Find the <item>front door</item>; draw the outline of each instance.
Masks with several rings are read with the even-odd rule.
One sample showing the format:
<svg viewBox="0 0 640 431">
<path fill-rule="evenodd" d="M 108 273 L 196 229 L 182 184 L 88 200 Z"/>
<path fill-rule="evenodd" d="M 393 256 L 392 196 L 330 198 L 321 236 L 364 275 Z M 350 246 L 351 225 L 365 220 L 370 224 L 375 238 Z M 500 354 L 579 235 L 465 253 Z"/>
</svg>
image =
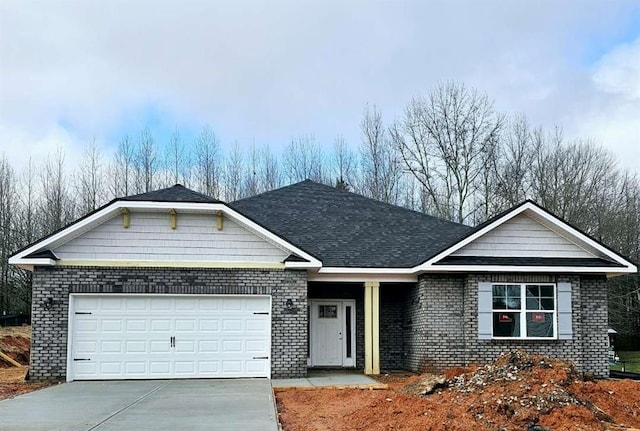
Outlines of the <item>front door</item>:
<svg viewBox="0 0 640 431">
<path fill-rule="evenodd" d="M 339 367 L 355 367 L 355 300 L 310 300 L 310 366 Z"/>
</svg>

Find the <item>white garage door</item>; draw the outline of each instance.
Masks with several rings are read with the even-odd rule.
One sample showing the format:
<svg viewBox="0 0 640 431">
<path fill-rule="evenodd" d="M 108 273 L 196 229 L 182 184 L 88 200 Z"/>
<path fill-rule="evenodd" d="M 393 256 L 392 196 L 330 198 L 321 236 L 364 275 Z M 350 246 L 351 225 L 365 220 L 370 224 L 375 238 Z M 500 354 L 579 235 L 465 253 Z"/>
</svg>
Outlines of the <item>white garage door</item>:
<svg viewBox="0 0 640 431">
<path fill-rule="evenodd" d="M 263 296 L 180 296 L 118 295 L 105 296 L 73 295 L 71 314 L 71 343 L 68 380 L 179 378 L 270 377 L 270 298 Z"/>
</svg>

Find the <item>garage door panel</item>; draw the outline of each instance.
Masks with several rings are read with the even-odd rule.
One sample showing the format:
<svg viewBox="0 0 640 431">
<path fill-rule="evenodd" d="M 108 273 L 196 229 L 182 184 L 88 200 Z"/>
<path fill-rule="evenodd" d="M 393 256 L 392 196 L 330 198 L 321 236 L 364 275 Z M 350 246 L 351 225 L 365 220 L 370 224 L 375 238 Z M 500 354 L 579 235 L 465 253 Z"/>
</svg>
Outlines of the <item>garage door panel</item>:
<svg viewBox="0 0 640 431">
<path fill-rule="evenodd" d="M 150 301 L 150 310 L 153 311 L 170 311 L 172 307 L 172 300 L 165 298 L 157 298 L 157 297 Z"/>
<path fill-rule="evenodd" d="M 98 310 L 99 299 L 94 297 L 88 297 L 82 296 L 84 297 L 76 297 L 76 310 L 81 311 L 93 311 Z"/>
<path fill-rule="evenodd" d="M 141 341 L 127 341 L 125 345 L 126 347 L 125 353 L 129 354 L 130 353 L 145 353 L 149 351 L 148 344 L 146 340 L 145 341 L 139 340 Z"/>
<path fill-rule="evenodd" d="M 171 361 L 150 361 L 149 366 L 151 376 L 152 375 L 171 375 Z"/>
<path fill-rule="evenodd" d="M 255 359 L 269 356 L 270 315 L 255 315 L 254 312 L 268 312 L 270 302 L 268 297 L 199 296 L 191 298 L 164 296 L 123 296 L 118 297 L 104 296 L 75 296 L 74 311 L 79 312 L 81 303 L 87 311 L 72 315 L 72 357 L 90 360 L 71 362 L 73 379 L 116 379 L 224 377 L 268 377 L 270 373 L 270 361 L 266 359 Z"/>
<path fill-rule="evenodd" d="M 100 311 L 123 311 L 124 307 L 124 299 L 120 298 L 110 297 L 112 298 L 106 298 L 100 301 Z"/>
<path fill-rule="evenodd" d="M 147 310 L 148 302 L 150 302 L 143 298 L 128 298 L 125 302 L 125 307 L 127 311 L 145 311 Z"/>
<path fill-rule="evenodd" d="M 94 319 L 78 319 L 75 325 L 76 331 L 81 334 L 83 333 L 96 334 L 98 331 L 98 321 Z"/>
<path fill-rule="evenodd" d="M 268 323 L 266 319 L 262 319 L 258 320 L 256 319 L 252 319 L 254 320 L 248 320 L 246 323 L 246 331 L 248 332 L 261 333 L 266 333 L 268 330 Z"/>
<path fill-rule="evenodd" d="M 199 322 L 199 328 L 200 332 L 218 332 L 219 330 L 219 320 L 215 319 L 200 319 Z"/>
<path fill-rule="evenodd" d="M 243 330 L 243 320 L 239 319 L 231 319 L 227 318 L 222 320 L 222 328 L 223 332 L 227 333 L 236 332 L 242 332 Z"/>
<path fill-rule="evenodd" d="M 123 342 L 119 340 L 110 340 L 106 341 L 102 340 L 99 346 L 99 354 L 110 354 L 115 353 L 120 354 L 124 353 L 123 346 Z"/>
<path fill-rule="evenodd" d="M 267 348 L 266 343 L 264 340 L 247 340 L 246 343 L 246 351 L 249 353 L 261 353 L 265 352 Z"/>
<path fill-rule="evenodd" d="M 119 376 L 122 374 L 122 362 L 116 362 L 102 361 L 100 364 L 100 374 L 104 375 Z"/>
<path fill-rule="evenodd" d="M 150 347 L 149 352 L 153 354 L 156 353 L 156 354 L 161 353 L 168 353 L 171 351 L 170 342 L 165 340 L 151 340 L 150 343 Z"/>
<path fill-rule="evenodd" d="M 125 375 L 129 375 L 136 376 L 134 375 L 144 376 L 148 375 L 147 370 L 147 363 L 144 361 L 126 361 L 125 364 Z"/>
<path fill-rule="evenodd" d="M 219 362 L 217 361 L 199 361 L 197 365 L 198 365 L 198 373 L 201 374 L 210 374 L 215 375 L 219 373 Z"/>
<path fill-rule="evenodd" d="M 198 352 L 201 353 L 214 353 L 219 352 L 219 342 L 216 340 L 200 340 L 198 343 Z"/>
<path fill-rule="evenodd" d="M 244 301 L 246 301 L 246 307 L 247 311 L 256 312 L 269 312 L 269 306 L 270 306 L 268 302 L 259 300 L 259 299 L 248 298 Z"/>
<path fill-rule="evenodd" d="M 104 333 L 109 332 L 121 333 L 123 328 L 123 323 L 121 319 L 102 319 L 100 322 L 101 331 Z"/>
<path fill-rule="evenodd" d="M 97 354 L 98 352 L 97 346 L 97 342 L 95 341 L 77 341 L 76 346 L 76 352 L 79 354 Z"/>
<path fill-rule="evenodd" d="M 192 311 L 196 309 L 196 306 L 198 302 L 198 299 L 192 299 L 180 298 L 175 300 L 175 310 L 178 311 Z"/>
<path fill-rule="evenodd" d="M 159 319 L 153 318 L 149 320 L 150 324 L 150 331 L 154 333 L 163 332 L 170 332 L 171 330 L 171 320 L 169 319 Z"/>
<path fill-rule="evenodd" d="M 143 319 L 127 319 L 126 322 L 126 328 L 127 332 L 146 332 L 148 331 L 147 326 L 147 320 Z"/>
<path fill-rule="evenodd" d="M 194 332 L 196 328 L 196 323 L 194 319 L 176 319 L 175 322 L 175 331 L 178 332 Z"/>
</svg>

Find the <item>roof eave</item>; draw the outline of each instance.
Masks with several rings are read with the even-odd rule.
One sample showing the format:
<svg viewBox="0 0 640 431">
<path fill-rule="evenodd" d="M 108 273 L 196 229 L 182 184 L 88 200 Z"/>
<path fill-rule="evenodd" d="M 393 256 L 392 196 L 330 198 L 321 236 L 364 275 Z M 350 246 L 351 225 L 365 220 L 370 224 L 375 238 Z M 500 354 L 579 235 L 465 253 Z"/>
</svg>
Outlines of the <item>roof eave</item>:
<svg viewBox="0 0 640 431">
<path fill-rule="evenodd" d="M 481 272 L 516 273 L 566 273 L 589 274 L 602 274 L 608 277 L 613 277 L 628 274 L 632 274 L 637 272 L 637 268 L 635 265 L 620 267 L 599 267 L 577 266 L 559 266 L 527 265 L 446 265 L 438 264 L 440 265 L 431 265 L 427 267 L 422 267 L 419 271 L 423 273 L 452 272 L 468 272 L 466 273 Z"/>
</svg>

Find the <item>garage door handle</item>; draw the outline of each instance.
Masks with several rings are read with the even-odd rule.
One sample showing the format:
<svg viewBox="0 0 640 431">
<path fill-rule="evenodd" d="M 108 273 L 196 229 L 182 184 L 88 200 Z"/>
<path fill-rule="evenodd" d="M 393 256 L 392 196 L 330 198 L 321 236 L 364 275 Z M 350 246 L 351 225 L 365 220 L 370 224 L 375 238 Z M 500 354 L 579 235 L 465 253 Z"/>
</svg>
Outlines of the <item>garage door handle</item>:
<svg viewBox="0 0 640 431">
<path fill-rule="evenodd" d="M 270 313 L 268 312 L 255 312 L 252 314 L 257 315 L 267 315 Z"/>
<path fill-rule="evenodd" d="M 253 357 L 254 360 L 259 359 L 267 359 L 270 357 L 266 356 L 261 356 L 263 357 Z"/>
<path fill-rule="evenodd" d="M 89 361 L 92 359 L 86 358 L 75 358 L 72 360 L 77 361 Z"/>
<path fill-rule="evenodd" d="M 76 315 L 90 315 L 93 313 L 89 312 L 75 312 Z"/>
</svg>

